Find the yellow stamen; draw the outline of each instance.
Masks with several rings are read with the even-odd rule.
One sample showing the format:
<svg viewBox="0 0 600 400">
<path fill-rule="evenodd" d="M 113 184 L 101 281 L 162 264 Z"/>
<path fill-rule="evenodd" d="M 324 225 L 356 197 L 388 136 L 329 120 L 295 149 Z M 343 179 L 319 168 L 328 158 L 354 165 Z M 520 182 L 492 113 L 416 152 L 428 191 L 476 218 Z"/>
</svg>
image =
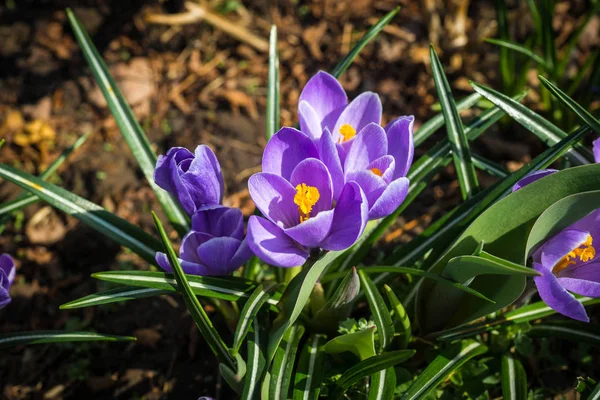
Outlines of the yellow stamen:
<svg viewBox="0 0 600 400">
<path fill-rule="evenodd" d="M 573 259 L 579 258 L 583 262 L 587 262 L 594 258 L 596 254 L 595 248 L 592 245 L 593 240 L 591 235 L 588 235 L 585 242 L 581 244 L 570 252 L 560 260 L 555 265 L 552 270 L 553 273 L 556 274 L 571 265 L 577 264 Z"/>
<path fill-rule="evenodd" d="M 343 124 L 340 128 L 340 133 L 343 137 L 343 139 L 340 139 L 340 142 L 344 142 L 349 140 L 353 138 L 356 134 L 356 131 L 351 125 L 347 124 Z"/>
<path fill-rule="evenodd" d="M 320 193 L 316 187 L 309 186 L 303 183 L 296 186 L 297 193 L 294 197 L 294 203 L 298 206 L 298 210 L 300 214 L 300 222 L 306 221 L 310 216 L 311 211 L 313 206 L 317 203 L 320 197 Z"/>
<path fill-rule="evenodd" d="M 383 175 L 382 171 L 378 168 L 373 168 L 369 170 L 374 173 L 376 175 L 381 177 Z"/>
</svg>

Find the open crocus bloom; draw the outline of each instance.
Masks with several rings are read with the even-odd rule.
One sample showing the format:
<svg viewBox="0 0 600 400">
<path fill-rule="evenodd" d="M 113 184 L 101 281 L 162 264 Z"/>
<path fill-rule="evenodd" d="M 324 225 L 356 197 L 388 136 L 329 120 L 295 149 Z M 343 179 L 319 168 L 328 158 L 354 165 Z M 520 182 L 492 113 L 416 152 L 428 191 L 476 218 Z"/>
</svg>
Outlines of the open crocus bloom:
<svg viewBox="0 0 600 400">
<path fill-rule="evenodd" d="M 174 147 L 169 149 L 166 155 L 159 155 L 154 174 L 155 183 L 177 199 L 186 212 L 191 216 L 197 210 L 203 207 L 221 203 L 224 192 L 224 183 L 219 163 L 215 155 L 210 148 L 204 145 L 200 145 L 195 150 L 194 154 L 182 147 Z"/>
<path fill-rule="evenodd" d="M 229 274 L 249 260 L 252 254 L 244 237 L 244 223 L 241 209 L 215 205 L 198 210 L 192 217 L 192 230 L 182 239 L 179 261 L 185 273 L 190 274 L 208 276 Z M 158 252 L 156 256 L 156 260 L 160 267 L 169 272 L 173 271 L 166 254 Z"/>
<path fill-rule="evenodd" d="M 282 267 L 290 267 L 302 265 L 308 257 L 311 249 L 341 250 L 349 247 L 356 241 L 363 231 L 368 218 L 368 206 L 365 194 L 357 183 L 352 181 L 343 183 L 338 198 L 334 198 L 334 186 L 332 175 L 323 161 L 318 158 L 318 150 L 311 140 L 301 132 L 291 128 L 284 128 L 271 139 L 264 153 L 262 166 L 264 172 L 253 175 L 249 181 L 249 190 L 254 203 L 265 217 L 252 216 L 249 220 L 247 238 L 249 246 L 258 257 L 271 264 Z"/>
<path fill-rule="evenodd" d="M 561 314 L 580 321 L 589 322 L 589 318 L 583 305 L 574 298 L 570 292 L 589 297 L 600 297 L 600 259 L 594 246 L 600 244 L 600 210 L 599 208 L 557 234 L 541 246 L 533 255 L 533 268 L 543 275 L 533 278 L 540 296 L 547 305 Z"/>
<path fill-rule="evenodd" d="M 16 275 L 16 271 L 14 262 L 12 258 L 7 254 L 2 254 L 0 257 L 0 309 L 6 306 L 11 300 L 9 292 L 10 288 L 14 281 Z"/>
</svg>

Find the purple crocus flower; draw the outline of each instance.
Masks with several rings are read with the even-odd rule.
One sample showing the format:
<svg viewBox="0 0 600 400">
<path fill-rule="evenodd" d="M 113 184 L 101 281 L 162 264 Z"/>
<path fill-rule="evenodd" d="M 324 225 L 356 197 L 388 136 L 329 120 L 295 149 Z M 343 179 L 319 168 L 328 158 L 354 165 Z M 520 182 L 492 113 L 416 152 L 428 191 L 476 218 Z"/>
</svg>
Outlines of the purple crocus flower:
<svg viewBox="0 0 600 400">
<path fill-rule="evenodd" d="M 0 309 L 6 306 L 11 300 L 9 292 L 10 288 L 14 281 L 16 275 L 16 271 L 14 261 L 8 254 L 2 254 L 0 257 Z"/>
<path fill-rule="evenodd" d="M 210 148 L 204 145 L 199 145 L 193 154 L 185 148 L 179 147 L 174 147 L 168 150 L 167 155 L 159 155 L 154 174 L 154 179 L 158 186 L 164 189 L 176 198 L 187 213 L 191 216 L 195 211 L 204 207 L 222 203 L 224 191 L 224 183 L 219 163 L 215 155 Z"/>
<path fill-rule="evenodd" d="M 544 243 L 533 255 L 533 268 L 543 275 L 533 278 L 540 296 L 545 303 L 553 309 L 566 316 L 580 321 L 589 322 L 589 318 L 583 305 L 569 292 L 590 297 L 600 297 L 600 254 L 596 254 L 594 244 L 600 243 L 600 208 L 566 228 Z"/>
<path fill-rule="evenodd" d="M 325 162 L 319 159 L 319 151 L 311 139 L 299 131 L 292 128 L 282 128 L 271 140 L 264 152 L 262 164 L 263 172 L 253 175 L 249 181 L 249 192 L 257 207 L 265 217 L 251 216 L 248 225 L 248 243 L 253 252 L 260 258 L 270 264 L 282 267 L 290 267 L 302 265 L 308 257 L 311 249 L 342 250 L 352 245 L 362 233 L 368 219 L 368 206 L 367 199 L 359 184 L 353 181 L 343 183 L 343 177 L 332 175 Z M 328 157 L 335 158 L 337 154 L 335 147 L 329 147 Z M 341 184 L 340 192 L 336 199 L 334 193 L 336 184 Z"/>
<path fill-rule="evenodd" d="M 192 217 L 192 229 L 182 240 L 179 260 L 183 270 L 188 274 L 208 276 L 229 274 L 249 260 L 252 254 L 244 237 L 244 223 L 241 209 L 215 205 L 198 210 Z M 156 260 L 160 267 L 169 272 L 173 271 L 165 253 L 158 252 L 156 256 Z"/>
</svg>

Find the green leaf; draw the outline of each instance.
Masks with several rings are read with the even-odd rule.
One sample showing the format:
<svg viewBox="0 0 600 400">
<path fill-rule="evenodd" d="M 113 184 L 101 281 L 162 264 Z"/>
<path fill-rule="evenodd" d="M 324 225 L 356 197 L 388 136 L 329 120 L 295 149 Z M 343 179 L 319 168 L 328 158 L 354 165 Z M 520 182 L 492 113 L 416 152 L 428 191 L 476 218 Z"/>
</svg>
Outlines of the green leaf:
<svg viewBox="0 0 600 400">
<path fill-rule="evenodd" d="M 268 339 L 268 311 L 263 310 L 252 321 L 252 330 L 248 336 L 247 345 L 248 345 L 247 368 L 244 381 L 244 386 L 241 398 L 243 400 L 257 399 L 260 397 L 261 383 L 264 379 L 264 374 L 266 371 L 266 351 Z"/>
<path fill-rule="evenodd" d="M 525 106 L 494 90 L 470 81 L 470 83 L 474 90 L 502 109 L 517 122 L 540 138 L 546 145 L 550 146 L 556 144 L 563 138 L 567 136 L 567 133 Z M 577 150 L 573 150 L 566 155 L 572 163 L 579 165 L 588 164 L 593 158 L 589 150 L 578 147 Z"/>
<path fill-rule="evenodd" d="M 60 309 L 72 309 L 88 307 L 125 301 L 156 296 L 165 294 L 169 294 L 170 291 L 151 288 L 130 287 L 126 286 L 112 289 L 96 293 L 71 301 L 60 306 Z"/>
<path fill-rule="evenodd" d="M 227 347 L 213 325 L 193 291 L 182 269 L 177 256 L 172 247 L 165 231 L 160 221 L 154 212 L 152 212 L 153 217 L 162 241 L 176 280 L 181 293 L 191 315 L 207 343 L 219 361 L 231 368 L 235 367 L 233 359 L 229 353 Z"/>
<path fill-rule="evenodd" d="M 600 172 L 600 166 L 594 165 L 571 168 L 546 177 L 523 188 L 499 201 L 497 199 L 510 192 L 513 185 L 528 173 L 545 167 L 555 160 L 584 135 L 585 130 L 580 129 L 537 157 L 531 162 L 496 185 L 475 206 L 463 205 L 458 208 L 466 207 L 466 216 L 460 218 L 454 214 L 450 223 L 455 224 L 473 221 L 471 225 L 458 237 L 446 255 L 433 266 L 431 272 L 440 273 L 450 259 L 460 255 L 471 255 L 481 241 L 486 242 L 486 252 L 521 265 L 525 264 L 524 253 L 527 236 L 535 220 L 546 208 L 559 199 L 572 193 L 593 190 L 596 185 L 600 185 L 600 176 L 594 178 L 593 174 Z M 445 298 L 453 289 L 439 287 L 423 282 L 419 289 L 418 312 L 421 327 L 427 330 L 437 330 L 443 327 L 449 316 L 453 316 L 453 324 L 465 323 L 484 314 L 463 312 L 458 308 L 455 313 L 448 310 L 457 304 L 437 301 L 425 303 L 428 296 L 435 298 Z M 493 279 L 481 279 L 475 289 L 486 295 L 495 291 L 495 283 Z M 477 309 L 477 302 L 481 303 L 482 310 L 489 310 L 489 305 L 477 299 L 468 299 L 471 310 Z M 444 233 L 452 232 L 453 236 L 447 238 L 453 240 L 461 231 L 456 229 L 446 229 Z M 507 304 L 496 304 L 500 308 Z M 525 276 L 520 278 L 524 284 Z"/>
<path fill-rule="evenodd" d="M 315 315 L 311 323 L 317 329 L 323 332 L 335 332 L 338 326 L 339 322 L 348 317 L 352 309 L 353 303 L 360 291 L 360 281 L 355 268 L 352 268 L 346 275 L 331 297 Z"/>
<path fill-rule="evenodd" d="M 506 91 L 511 88 L 514 78 L 515 58 L 509 53 L 507 48 L 501 46 L 500 51 L 500 57 L 499 64 L 504 90 Z M 498 33 L 502 41 L 507 41 L 510 39 L 510 35 L 508 25 L 508 12 L 505 0 L 495 0 L 496 8 L 496 12 L 498 27 Z"/>
<path fill-rule="evenodd" d="M 324 346 L 326 339 L 325 335 L 318 334 L 311 336 L 304 347 L 301 354 L 298 367 L 294 379 L 293 400 L 318 400 L 323 378 L 323 373 L 325 369 L 324 362 L 325 355 Z"/>
<path fill-rule="evenodd" d="M 305 330 L 303 326 L 298 324 L 294 324 L 286 331 L 280 344 L 277 350 L 270 370 L 272 379 L 269 388 L 269 400 L 287 400 L 293 368 L 296 360 L 296 355 L 300 341 Z"/>
<path fill-rule="evenodd" d="M 272 360 L 275 352 L 284 334 L 290 326 L 294 324 L 300 315 L 309 298 L 316 283 L 329 266 L 333 262 L 345 252 L 342 251 L 330 251 L 314 263 L 313 265 L 305 264 L 301 272 L 292 279 L 285 290 L 278 305 L 280 312 L 274 323 L 270 336 L 269 343 L 268 360 Z"/>
<path fill-rule="evenodd" d="M 507 177 L 510 173 L 504 167 L 485 158 L 481 156 L 476 154 L 472 154 L 472 160 L 474 167 L 483 171 L 493 176 L 503 179 Z"/>
<path fill-rule="evenodd" d="M 463 199 L 469 198 L 479 191 L 479 185 L 474 167 L 472 161 L 470 149 L 454 99 L 452 95 L 451 89 L 443 70 L 443 67 L 432 45 L 430 47 L 430 55 L 434 80 L 446 124 L 448 137 Z"/>
<path fill-rule="evenodd" d="M 165 191 L 157 186 L 154 182 L 153 176 L 157 158 L 155 153 L 151 146 L 150 142 L 137 121 L 131 109 L 128 105 L 123 95 L 115 83 L 106 65 L 83 27 L 71 10 L 67 8 L 66 12 L 75 37 L 78 42 L 87 61 L 94 77 L 106 100 L 108 107 L 139 166 L 155 194 L 169 220 L 182 236 L 189 231 L 189 219 L 173 198 Z"/>
<path fill-rule="evenodd" d="M 245 376 L 246 372 L 246 364 L 242 357 L 238 354 L 236 354 L 235 357 L 236 358 L 237 372 L 232 369 L 225 364 L 221 363 L 219 365 L 219 371 L 221 375 L 227 383 L 237 394 L 241 394 L 244 387 L 243 380 Z"/>
<path fill-rule="evenodd" d="M 413 140 L 414 142 L 414 146 L 417 147 L 421 144 L 440 128 L 445 124 L 444 114 L 440 113 L 434 116 L 424 123 L 414 134 Z M 473 93 L 468 96 L 460 100 L 456 104 L 457 111 L 462 111 L 470 108 L 475 105 L 480 101 L 481 97 L 480 93 Z"/>
<path fill-rule="evenodd" d="M 400 11 L 400 6 L 397 6 L 383 17 L 374 25 L 370 28 L 350 51 L 334 68 L 330 74 L 337 78 L 342 75 L 351 64 L 356 57 L 365 46 L 380 33 L 383 29 L 396 15 Z"/>
<path fill-rule="evenodd" d="M 600 400 L 600 383 L 598 383 L 590 394 L 587 400 Z"/>
<path fill-rule="evenodd" d="M 139 228 L 111 213 L 99 206 L 64 189 L 52 184 L 45 182 L 41 179 L 6 165 L 0 163 L 0 177 L 5 179 L 34 194 L 51 205 L 78 219 L 96 230 L 135 252 L 151 264 L 155 264 L 154 255 L 160 248 L 160 244 L 156 239 Z"/>
<path fill-rule="evenodd" d="M 524 369 L 520 361 L 514 357 L 511 353 L 507 353 L 502 356 L 501 365 L 501 370 L 500 374 L 503 398 L 505 400 L 527 400 L 527 377 Z"/>
<path fill-rule="evenodd" d="M 399 350 L 397 351 L 387 352 L 361 361 L 345 371 L 336 383 L 336 386 L 331 396 L 333 399 L 340 398 L 344 391 L 361 379 L 365 377 L 394 366 L 403 362 L 411 358 L 416 353 L 415 350 Z"/>
<path fill-rule="evenodd" d="M 11 214 L 39 201 L 39 198 L 33 194 L 26 192 L 21 193 L 13 200 L 0 205 L 0 232 L 4 229 L 4 225 L 10 218 Z M 90 134 L 85 134 L 80 137 L 70 146 L 63 151 L 60 156 L 49 165 L 47 169 L 42 172 L 39 176 L 42 180 L 45 180 L 55 173 L 56 171 L 63 163 L 72 152 L 76 150 L 86 141 Z"/>
<path fill-rule="evenodd" d="M 377 331 L 379 340 L 379 345 L 378 352 L 380 353 L 388 348 L 391 343 L 393 335 L 393 323 L 389 312 L 387 306 L 377 288 L 370 278 L 362 271 L 359 271 L 359 274 L 361 285 L 364 291 L 375 323 L 377 327 Z"/>
<path fill-rule="evenodd" d="M 246 302 L 240 314 L 239 320 L 234 335 L 232 350 L 232 354 L 236 354 L 239 350 L 242 344 L 243 340 L 246 336 L 249 330 L 251 325 L 262 306 L 268 301 L 272 293 L 276 291 L 280 285 L 275 282 L 262 282 L 254 291 Z"/>
<path fill-rule="evenodd" d="M 541 82 L 552 94 L 555 97 L 564 105 L 570 109 L 576 114 L 588 125 L 595 131 L 600 134 L 600 121 L 593 116 L 584 108 L 576 102 L 551 82 L 544 78 L 543 76 L 539 75 L 539 78 Z"/>
<path fill-rule="evenodd" d="M 424 398 L 441 383 L 462 366 L 465 362 L 474 357 L 487 352 L 487 347 L 479 342 L 469 340 L 465 340 L 450 347 L 437 356 L 418 377 L 403 396 L 400 400 L 415 400 Z"/>
<path fill-rule="evenodd" d="M 361 361 L 376 355 L 375 348 L 375 326 L 362 330 L 337 336 L 327 342 L 324 349 L 328 354 L 335 354 L 345 352 L 350 352 L 358 357 Z"/>
<path fill-rule="evenodd" d="M 527 333 L 529 336 L 540 337 L 556 337 L 582 343 L 587 343 L 596 347 L 600 347 L 600 329 L 597 325 L 578 322 L 579 321 L 554 321 L 551 323 L 549 322 L 532 325 L 530 329 Z"/>
<path fill-rule="evenodd" d="M 520 53 L 526 56 L 543 68 L 545 70 L 549 70 L 545 60 L 531 50 L 517 43 L 510 41 L 497 39 L 487 38 L 485 41 L 492 44 Z"/>
<path fill-rule="evenodd" d="M 22 345 L 26 345 L 52 343 L 78 342 L 97 341 L 135 341 L 136 337 L 126 336 L 107 335 L 91 332 L 75 332 L 53 331 L 33 331 L 31 332 L 18 332 L 0 335 L 0 348 L 7 348 Z"/>
<path fill-rule="evenodd" d="M 280 93 L 279 70 L 279 59 L 277 47 L 277 29 L 275 25 L 272 25 L 270 33 L 269 46 L 269 64 L 268 71 L 267 94 L 267 100 L 265 124 L 266 130 L 266 136 L 267 142 L 279 130 L 280 124 Z"/>
<path fill-rule="evenodd" d="M 540 17 L 542 32 L 542 44 L 544 56 L 549 71 L 553 71 L 557 63 L 557 59 L 555 38 L 553 26 L 553 22 L 554 0 L 540 0 L 539 5 Z"/>
<path fill-rule="evenodd" d="M 394 312 L 393 317 L 393 321 L 395 333 L 395 338 L 400 349 L 406 348 L 410 342 L 411 334 L 411 325 L 410 320 L 402 304 L 392 290 L 388 285 L 384 285 L 384 289 Z"/>
<path fill-rule="evenodd" d="M 396 376 L 394 367 L 385 369 L 371 375 L 371 379 L 368 397 L 368 400 L 393 400 L 396 386 Z"/>
</svg>

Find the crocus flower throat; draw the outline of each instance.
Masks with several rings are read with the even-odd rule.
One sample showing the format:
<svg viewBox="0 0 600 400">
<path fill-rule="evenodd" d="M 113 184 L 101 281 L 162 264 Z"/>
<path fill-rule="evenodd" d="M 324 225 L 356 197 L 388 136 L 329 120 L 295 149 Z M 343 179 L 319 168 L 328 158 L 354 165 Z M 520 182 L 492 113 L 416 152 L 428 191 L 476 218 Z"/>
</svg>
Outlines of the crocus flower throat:
<svg viewBox="0 0 600 400">
<path fill-rule="evenodd" d="M 300 222 L 304 222 L 310 218 L 310 214 L 314 205 L 317 203 L 320 198 L 320 194 L 318 188 L 301 183 L 296 186 L 296 190 L 297 192 L 294 197 L 294 203 L 298 205 L 298 209 L 300 216 Z"/>
<path fill-rule="evenodd" d="M 349 140 L 356 136 L 356 130 L 352 125 L 348 124 L 344 124 L 340 127 L 339 131 L 342 136 L 343 137 L 339 138 L 339 142 L 340 144 Z"/>
<path fill-rule="evenodd" d="M 593 240 L 592 236 L 588 234 L 586 240 L 577 247 L 575 248 L 556 263 L 552 270 L 552 273 L 556 274 L 563 270 L 571 265 L 577 264 L 576 260 L 577 258 L 584 263 L 589 261 L 595 257 L 596 253 L 595 249 L 592 245 Z"/>
</svg>

